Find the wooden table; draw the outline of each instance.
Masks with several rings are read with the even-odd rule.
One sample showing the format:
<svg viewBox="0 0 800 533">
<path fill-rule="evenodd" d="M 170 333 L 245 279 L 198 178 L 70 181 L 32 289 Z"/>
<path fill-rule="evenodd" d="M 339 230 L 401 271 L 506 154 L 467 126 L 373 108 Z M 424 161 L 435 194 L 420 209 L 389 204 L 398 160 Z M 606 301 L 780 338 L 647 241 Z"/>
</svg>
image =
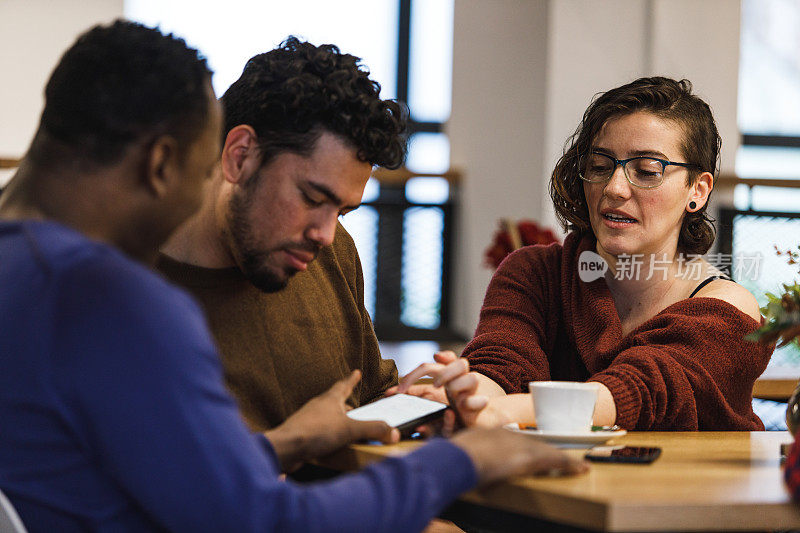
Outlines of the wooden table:
<svg viewBox="0 0 800 533">
<path fill-rule="evenodd" d="M 753 395 L 756 398 L 787 402 L 794 390 L 800 380 L 800 368 L 796 367 L 779 367 L 768 367 L 763 374 L 759 377 L 754 386 Z"/>
<path fill-rule="evenodd" d="M 582 476 L 559 478 L 522 478 L 464 495 L 461 500 L 483 507 L 486 514 L 498 509 L 554 523 L 601 531 L 712 531 L 800 529 L 800 506 L 792 502 L 783 484 L 779 458 L 780 443 L 792 442 L 788 432 L 632 432 L 611 442 L 619 444 L 663 447 L 662 456 L 652 465 L 593 464 L 590 472 Z M 326 459 L 323 465 L 339 470 L 353 470 L 388 456 L 407 453 L 421 444 L 416 442 L 404 442 L 391 446 L 354 445 Z M 586 450 L 564 450 L 579 457 Z"/>
</svg>

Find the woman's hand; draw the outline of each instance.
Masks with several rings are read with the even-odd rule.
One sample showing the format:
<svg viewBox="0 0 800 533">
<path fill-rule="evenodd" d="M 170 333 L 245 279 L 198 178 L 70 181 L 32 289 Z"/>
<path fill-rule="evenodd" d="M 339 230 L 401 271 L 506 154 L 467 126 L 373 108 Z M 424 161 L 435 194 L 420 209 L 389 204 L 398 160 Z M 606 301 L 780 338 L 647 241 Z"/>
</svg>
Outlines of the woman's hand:
<svg viewBox="0 0 800 533">
<path fill-rule="evenodd" d="M 469 371 L 469 364 L 466 359 L 458 358 L 451 350 L 434 353 L 435 363 L 424 363 L 402 378 L 398 385 L 387 390 L 387 394 L 406 393 L 450 404 L 460 418 L 459 423 L 469 426 L 491 422 L 487 425 L 497 425 L 496 421 L 501 418 L 497 413 L 480 415 L 489 402 L 486 396 L 476 394 L 479 383 L 478 374 Z M 445 421 L 445 433 L 454 426 L 454 417 L 448 416 Z M 423 376 L 432 377 L 432 384 L 415 384 Z"/>
</svg>

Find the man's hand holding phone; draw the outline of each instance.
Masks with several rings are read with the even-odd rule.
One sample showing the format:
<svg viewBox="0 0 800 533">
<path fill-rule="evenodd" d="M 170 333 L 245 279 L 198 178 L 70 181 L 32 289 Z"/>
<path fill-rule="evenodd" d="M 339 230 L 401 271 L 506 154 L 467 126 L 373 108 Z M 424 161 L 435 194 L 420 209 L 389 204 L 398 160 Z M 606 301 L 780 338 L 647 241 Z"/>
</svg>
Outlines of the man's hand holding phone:
<svg viewBox="0 0 800 533">
<path fill-rule="evenodd" d="M 330 453 L 348 444 L 362 440 L 377 440 L 387 443 L 399 442 L 400 432 L 382 420 L 357 420 L 347 416 L 348 408 L 345 402 L 360 379 L 361 371 L 355 370 L 346 378 L 337 382 L 326 392 L 312 399 L 277 427 L 264 433 L 272 444 L 285 472 L 290 472 L 304 462 Z"/>
</svg>

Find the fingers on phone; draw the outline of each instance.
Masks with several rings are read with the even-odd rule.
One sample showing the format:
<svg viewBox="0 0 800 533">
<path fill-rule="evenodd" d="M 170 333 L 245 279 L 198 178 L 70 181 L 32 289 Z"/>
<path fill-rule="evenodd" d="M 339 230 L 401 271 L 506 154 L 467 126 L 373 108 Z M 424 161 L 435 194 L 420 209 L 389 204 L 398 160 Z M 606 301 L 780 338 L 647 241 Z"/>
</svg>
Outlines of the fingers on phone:
<svg viewBox="0 0 800 533">
<path fill-rule="evenodd" d="M 478 379 L 474 374 L 463 374 L 447 382 L 446 386 L 451 395 L 457 396 L 464 394 L 474 394 L 479 384 Z"/>
<path fill-rule="evenodd" d="M 433 383 L 436 386 L 441 386 L 463 375 L 466 375 L 469 371 L 469 362 L 463 359 L 459 359 L 446 365 L 434 376 Z"/>
<path fill-rule="evenodd" d="M 387 440 L 382 441 L 389 444 L 400 442 L 401 437 L 400 430 L 393 428 L 387 433 Z"/>
<path fill-rule="evenodd" d="M 378 440 L 385 443 L 397 443 L 400 439 L 400 433 L 397 429 L 390 426 L 385 422 L 376 420 L 374 421 L 360 421 L 352 420 L 355 428 L 355 440 Z"/>
<path fill-rule="evenodd" d="M 401 391 L 398 384 L 389 388 L 384 391 L 384 396 L 387 397 L 402 393 L 438 401 L 438 396 L 432 392 L 433 386 L 430 384 L 414 384 L 409 386 L 405 391 Z"/>
<path fill-rule="evenodd" d="M 439 363 L 448 364 L 457 359 L 456 354 L 452 351 L 448 350 L 445 350 L 434 353 L 434 360 Z"/>
<path fill-rule="evenodd" d="M 447 403 L 446 401 L 445 394 L 442 389 L 436 388 L 430 384 L 420 384 L 411 386 L 406 392 L 407 394 L 443 403 Z"/>
<path fill-rule="evenodd" d="M 405 392 L 423 376 L 429 376 L 443 368 L 444 365 L 437 363 L 423 363 L 402 378 L 398 384 L 396 392 L 403 393 Z"/>
<path fill-rule="evenodd" d="M 459 406 L 462 410 L 466 410 L 477 411 L 484 409 L 488 404 L 488 397 L 481 395 L 470 395 L 463 399 L 463 401 Z"/>
</svg>

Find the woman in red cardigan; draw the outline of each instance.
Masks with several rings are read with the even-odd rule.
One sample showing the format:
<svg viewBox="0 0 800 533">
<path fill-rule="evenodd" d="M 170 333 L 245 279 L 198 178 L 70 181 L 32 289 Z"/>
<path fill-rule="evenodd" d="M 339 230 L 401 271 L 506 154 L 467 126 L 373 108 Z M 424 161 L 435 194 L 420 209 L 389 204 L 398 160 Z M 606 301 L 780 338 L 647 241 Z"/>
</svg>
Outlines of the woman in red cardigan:
<svg viewBox="0 0 800 533">
<path fill-rule="evenodd" d="M 641 430 L 762 430 L 763 424 L 751 409 L 753 383 L 767 365 L 772 349 L 743 339 L 758 327 L 761 318 L 757 302 L 749 292 L 701 258 L 713 244 L 714 230 L 706 210 L 717 172 L 720 138 L 709 106 L 691 92 L 690 82 L 657 77 L 643 78 L 603 93 L 593 100 L 551 176 L 550 193 L 561 225 L 569 232 L 563 245 L 533 246 L 517 250 L 500 265 L 488 288 L 476 333 L 458 361 L 452 353 L 437 353 L 436 361 L 414 370 L 396 389 L 444 399 L 443 391 L 410 385 L 423 374 L 433 375 L 435 385 L 445 384 L 467 424 L 494 425 L 510 421 L 536 423 L 527 382 L 539 380 L 591 381 L 600 384 L 594 423 Z"/>
</svg>

